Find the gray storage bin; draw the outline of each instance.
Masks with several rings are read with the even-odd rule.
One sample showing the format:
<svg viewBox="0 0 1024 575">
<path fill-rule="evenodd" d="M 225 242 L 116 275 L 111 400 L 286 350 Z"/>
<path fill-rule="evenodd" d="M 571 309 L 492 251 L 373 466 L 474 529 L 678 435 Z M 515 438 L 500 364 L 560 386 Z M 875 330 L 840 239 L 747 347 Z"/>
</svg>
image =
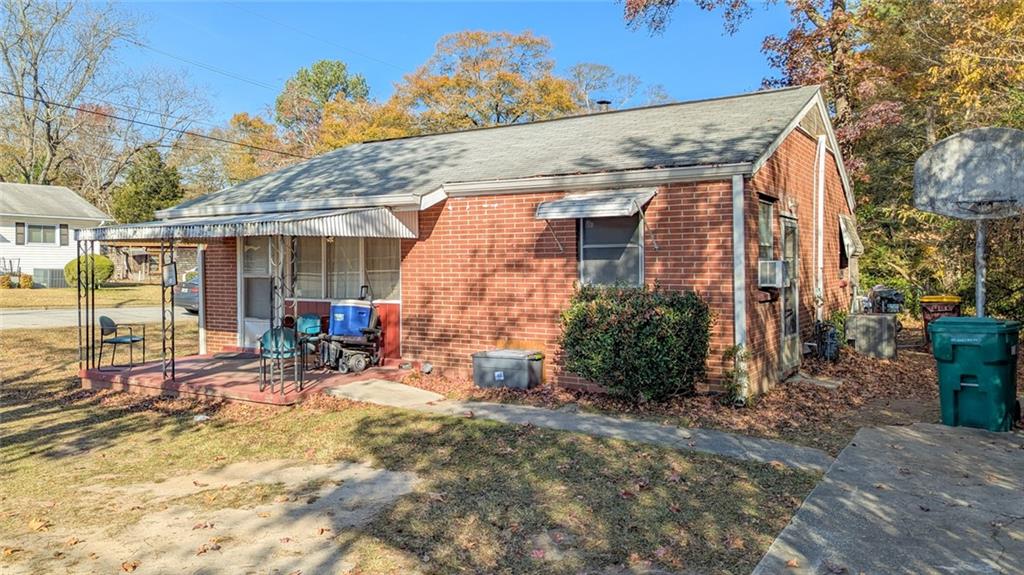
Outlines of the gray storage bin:
<svg viewBox="0 0 1024 575">
<path fill-rule="evenodd" d="M 526 389 L 540 384 L 542 378 L 543 354 L 537 351 L 510 349 L 495 350 L 478 352 L 473 354 L 473 377 L 476 387 L 488 388 L 503 387 L 518 389 Z"/>
</svg>

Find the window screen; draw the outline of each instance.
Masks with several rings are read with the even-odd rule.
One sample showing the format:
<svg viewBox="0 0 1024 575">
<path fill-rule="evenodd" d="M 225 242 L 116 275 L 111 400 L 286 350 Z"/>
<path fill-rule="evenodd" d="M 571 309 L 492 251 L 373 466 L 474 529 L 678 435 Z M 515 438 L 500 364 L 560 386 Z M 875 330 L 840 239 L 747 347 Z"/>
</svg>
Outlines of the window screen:
<svg viewBox="0 0 1024 575">
<path fill-rule="evenodd" d="M 271 287 L 269 259 L 269 237 L 248 237 L 243 240 L 243 287 L 245 292 L 244 303 L 244 316 L 250 318 L 269 319 L 271 314 Z"/>
<path fill-rule="evenodd" d="M 57 240 L 56 231 L 56 227 L 51 225 L 29 224 L 27 227 L 27 233 L 28 243 L 47 244 L 55 244 Z"/>
<path fill-rule="evenodd" d="M 323 280 L 322 239 L 318 237 L 301 237 L 296 239 L 295 269 L 295 297 L 312 299 L 323 297 Z"/>
<path fill-rule="evenodd" d="M 642 283 L 642 245 L 640 235 L 639 216 L 582 219 L 580 226 L 580 273 L 582 283 L 607 285 L 614 284 L 637 286 Z"/>
<path fill-rule="evenodd" d="M 769 202 L 759 201 L 758 224 L 759 252 L 759 260 L 772 260 L 774 256 L 773 231 L 773 205 Z"/>
<path fill-rule="evenodd" d="M 400 286 L 400 265 L 401 261 L 400 246 L 400 240 L 396 239 L 374 238 L 367 238 L 365 242 L 365 261 L 367 282 L 375 299 L 388 300 L 397 300 L 401 299 Z"/>
<path fill-rule="evenodd" d="M 337 237 L 328 242 L 328 287 L 329 297 L 335 299 L 354 298 L 358 297 L 362 279 L 360 259 L 360 238 Z"/>
</svg>

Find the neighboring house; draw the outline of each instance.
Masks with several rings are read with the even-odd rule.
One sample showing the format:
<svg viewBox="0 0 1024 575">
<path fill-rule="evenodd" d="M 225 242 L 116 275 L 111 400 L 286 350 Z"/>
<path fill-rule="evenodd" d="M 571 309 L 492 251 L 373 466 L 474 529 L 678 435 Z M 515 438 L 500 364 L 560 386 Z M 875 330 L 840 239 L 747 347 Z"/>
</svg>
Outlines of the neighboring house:
<svg viewBox="0 0 1024 575">
<path fill-rule="evenodd" d="M 563 384 L 586 384 L 561 368 L 558 345 L 560 315 L 578 282 L 645 284 L 700 292 L 715 313 L 708 375 L 711 386 L 721 384 L 732 364 L 725 356 L 737 345 L 750 350 L 747 368 L 752 391 L 763 390 L 797 369 L 816 320 L 850 308 L 860 246 L 852 213 L 854 200 L 819 88 L 800 87 L 501 127 L 365 143 L 349 146 L 158 213 L 161 221 L 84 232 L 84 239 L 131 241 L 170 238 L 204 246 L 205 344 L 209 351 L 252 346 L 268 324 L 272 281 L 294 269 L 294 289 L 286 310 L 326 312 L 330 299 L 355 297 L 361 284 L 370 284 L 384 316 L 387 357 L 429 361 L 439 368 L 469 372 L 472 352 L 501 346 L 538 348 L 547 353 L 546 374 Z M 274 257 L 274 250 L 290 253 L 295 245 L 292 263 Z M 779 275 L 781 261 L 787 261 L 792 282 Z M 759 287 L 759 266 L 766 282 L 780 287 Z"/>
<path fill-rule="evenodd" d="M 36 284 L 56 283 L 46 287 L 56 287 L 63 284 L 63 267 L 77 256 L 74 232 L 80 229 L 93 228 L 113 219 L 67 187 L 26 184 L 0 183 L 0 265 L 6 273 L 17 272 L 32 274 Z M 60 270 L 58 274 L 49 270 Z"/>
</svg>

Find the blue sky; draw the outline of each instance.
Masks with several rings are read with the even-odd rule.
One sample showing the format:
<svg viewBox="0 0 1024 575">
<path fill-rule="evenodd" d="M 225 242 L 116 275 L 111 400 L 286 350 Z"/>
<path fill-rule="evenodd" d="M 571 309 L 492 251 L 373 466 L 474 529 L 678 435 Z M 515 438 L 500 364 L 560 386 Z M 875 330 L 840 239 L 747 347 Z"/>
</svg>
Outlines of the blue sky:
<svg viewBox="0 0 1024 575">
<path fill-rule="evenodd" d="M 719 14 L 704 12 L 682 0 L 666 33 L 653 37 L 645 30 L 629 30 L 622 18 L 622 4 L 611 0 L 589 2 L 475 2 L 358 3 L 342 2 L 289 3 L 129 2 L 125 8 L 141 17 L 145 43 L 175 57 L 132 46 L 124 49 L 120 58 L 129 67 L 183 69 L 208 93 L 214 114 L 211 121 L 222 122 L 238 111 L 261 112 L 270 106 L 284 81 L 299 68 L 319 59 L 340 59 L 367 78 L 374 98 L 387 98 L 400 78 L 423 63 L 432 53 L 437 39 L 444 34 L 467 29 L 522 31 L 527 29 L 550 39 L 559 72 L 580 61 L 597 62 L 613 66 L 618 72 L 635 74 L 648 84 L 662 84 L 676 101 L 755 90 L 771 72 L 759 47 L 766 34 L 786 32 L 789 24 L 785 6 L 761 6 L 735 36 L 725 35 Z M 174 58 L 188 59 L 271 87 L 260 87 Z"/>
</svg>

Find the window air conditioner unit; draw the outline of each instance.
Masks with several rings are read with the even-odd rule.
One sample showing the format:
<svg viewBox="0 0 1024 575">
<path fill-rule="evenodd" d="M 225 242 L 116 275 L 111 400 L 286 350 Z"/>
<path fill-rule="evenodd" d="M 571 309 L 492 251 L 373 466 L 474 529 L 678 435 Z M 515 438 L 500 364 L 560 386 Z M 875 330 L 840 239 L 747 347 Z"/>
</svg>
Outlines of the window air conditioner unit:
<svg viewBox="0 0 1024 575">
<path fill-rule="evenodd" d="M 785 261 L 781 260 L 758 261 L 758 288 L 785 288 L 788 282 L 787 278 Z"/>
</svg>

